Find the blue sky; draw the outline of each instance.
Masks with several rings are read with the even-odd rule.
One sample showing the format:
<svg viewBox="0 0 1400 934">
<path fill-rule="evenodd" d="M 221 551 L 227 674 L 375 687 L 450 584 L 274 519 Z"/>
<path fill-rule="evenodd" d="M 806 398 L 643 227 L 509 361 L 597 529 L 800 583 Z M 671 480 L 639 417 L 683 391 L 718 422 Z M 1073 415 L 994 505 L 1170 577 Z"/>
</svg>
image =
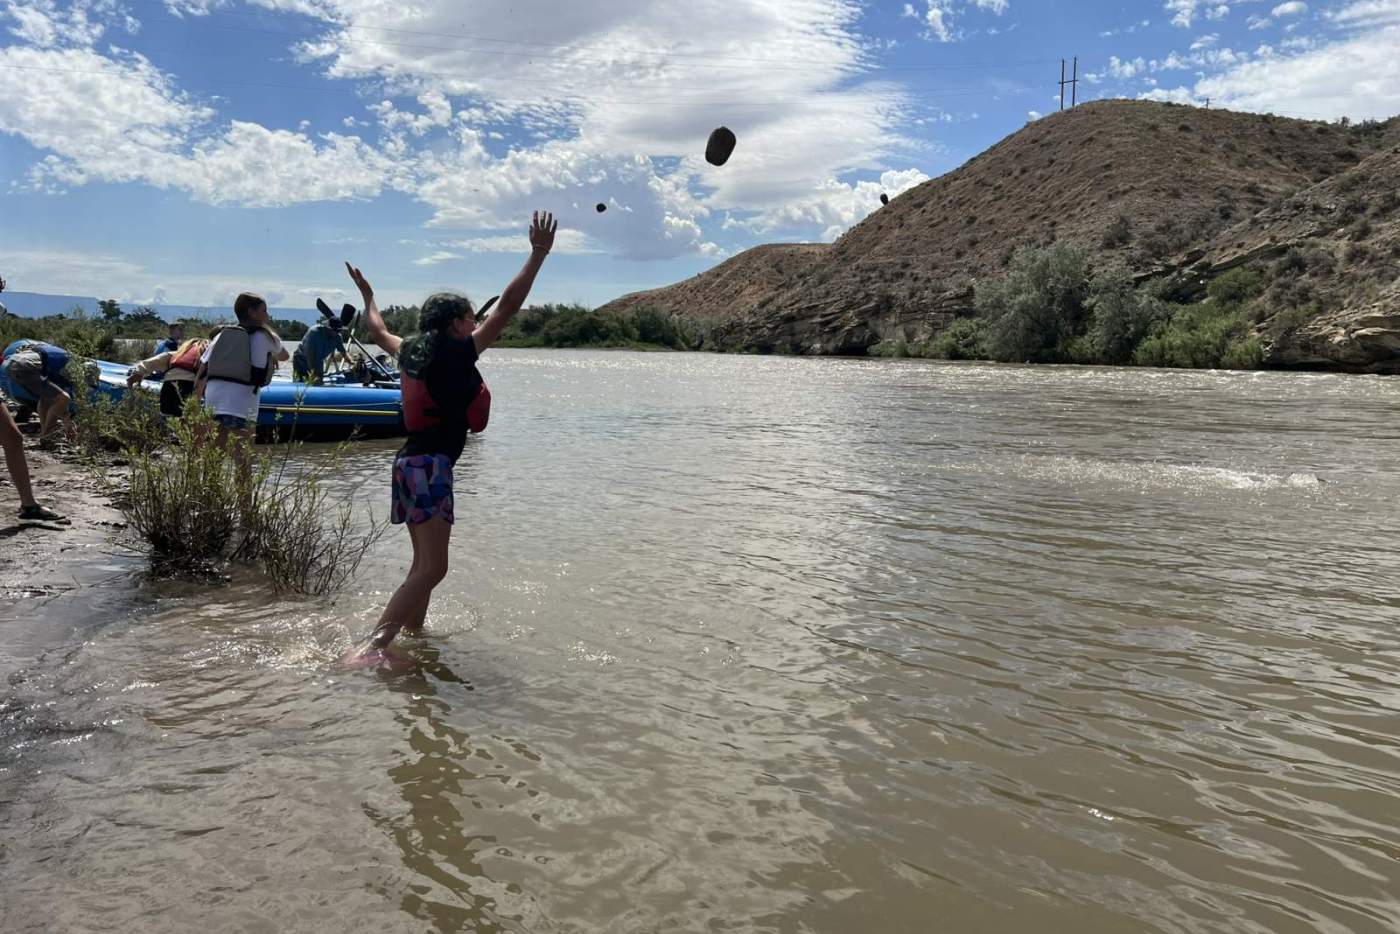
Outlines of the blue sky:
<svg viewBox="0 0 1400 934">
<path fill-rule="evenodd" d="M 1080 98 L 1147 97 L 1322 118 L 1390 116 L 1400 108 L 1400 0 L 1257 0 L 1046 3 L 1041 0 L 920 0 L 916 3 L 833 0 L 613 0 L 598 4 L 536 0 L 24 0 L 0 2 L 0 271 L 18 290 L 221 307 L 246 288 L 290 308 L 349 296 L 340 260 L 361 263 L 385 301 L 413 302 L 442 287 L 480 297 L 499 292 L 521 261 L 529 209 L 554 209 L 562 220 L 560 241 L 533 298 L 596 304 L 631 290 L 677 281 L 759 242 L 833 239 L 879 206 L 879 200 L 953 168 L 1056 105 L 1059 59 L 1080 56 Z M 705 138 L 720 123 L 736 130 L 740 146 L 723 169 L 703 162 Z"/>
</svg>

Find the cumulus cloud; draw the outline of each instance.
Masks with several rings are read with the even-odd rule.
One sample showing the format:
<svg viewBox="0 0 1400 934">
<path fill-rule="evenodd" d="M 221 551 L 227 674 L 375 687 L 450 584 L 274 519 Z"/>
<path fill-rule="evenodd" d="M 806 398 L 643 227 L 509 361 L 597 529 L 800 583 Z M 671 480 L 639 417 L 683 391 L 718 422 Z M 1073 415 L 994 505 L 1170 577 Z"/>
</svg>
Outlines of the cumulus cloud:
<svg viewBox="0 0 1400 934">
<path fill-rule="evenodd" d="M 263 9 L 306 17 L 313 32 L 291 50 L 300 65 L 366 93 L 368 121 L 346 115 L 342 132 L 316 133 L 294 120 L 286 130 L 220 116 L 221 99 L 190 96 L 145 58 L 113 47 L 98 53 L 94 43 L 122 17 L 116 0 L 77 0 L 64 8 L 83 11 L 90 28 L 59 16 L 55 0 L 0 0 L 20 44 L 0 49 L 0 64 L 24 67 L 35 80 L 0 87 L 0 130 L 21 136 L 46 154 L 27 176 L 39 190 L 62 191 L 93 181 L 133 182 L 182 191 L 212 204 L 267 206 L 374 197 L 387 190 L 402 192 L 426 206 L 429 227 L 466 232 L 483 242 L 519 225 L 536 206 L 556 209 L 564 226 L 586 232 L 587 247 L 639 260 L 719 252 L 704 230 L 719 214 L 764 226 L 795 216 L 810 216 L 814 232 L 827 230 L 851 212 L 812 210 L 812 191 L 828 198 L 853 174 L 906 166 L 917 147 L 896 129 L 907 123 L 912 98 L 899 85 L 869 81 L 871 44 L 856 28 L 864 7 L 858 0 L 640 0 L 561 5 L 549 0 L 484 0 L 466 7 L 448 0 L 401 5 L 372 0 L 248 0 Z M 721 171 L 701 159 L 706 135 L 721 122 L 738 132 L 740 148 Z M 170 15 L 204 18 L 234 4 L 230 0 L 165 0 Z M 1008 0 L 936 0 L 959 16 L 1006 14 Z M 603 221 L 591 209 L 600 200 L 615 206 Z"/>
<path fill-rule="evenodd" d="M 26 80 L 0 86 L 0 131 L 15 133 L 49 154 L 29 171 L 29 182 L 40 190 L 58 191 L 95 181 L 144 183 L 159 188 L 178 188 L 207 203 L 269 206 L 373 196 L 380 191 L 392 167 L 356 137 L 326 134 L 316 141 L 299 132 L 271 129 L 235 120 L 221 128 L 210 126 L 215 111 L 177 91 L 168 77 L 141 56 L 130 53 L 108 57 L 87 48 L 45 49 L 14 45 L 0 50 L 0 66 L 26 75 Z"/>
<path fill-rule="evenodd" d="M 779 230 L 821 228 L 823 240 L 834 240 L 847 229 L 881 207 L 880 194 L 886 194 L 892 198 L 928 180 L 928 176 L 916 169 L 899 171 L 885 171 L 877 181 L 859 181 L 849 185 L 831 178 L 803 198 L 795 199 L 743 225 L 760 233 L 770 233 Z"/>
<path fill-rule="evenodd" d="M 1289 0 L 1289 2 L 1282 3 L 1274 7 L 1271 11 L 1271 15 L 1275 18 L 1281 18 L 1300 15 L 1308 10 L 1308 4 L 1299 0 Z"/>
<path fill-rule="evenodd" d="M 1155 90 L 1144 97 L 1192 103 L 1209 97 L 1215 105 L 1256 112 L 1271 112 L 1329 119 L 1340 117 L 1384 119 L 1400 111 L 1400 60 L 1393 51 L 1400 46 L 1400 0 L 1353 4 L 1342 11 L 1348 17 L 1343 21 L 1353 32 L 1326 42 L 1305 39 L 1284 46 L 1283 52 L 1264 45 L 1255 54 L 1199 79 L 1193 86 Z"/>
</svg>

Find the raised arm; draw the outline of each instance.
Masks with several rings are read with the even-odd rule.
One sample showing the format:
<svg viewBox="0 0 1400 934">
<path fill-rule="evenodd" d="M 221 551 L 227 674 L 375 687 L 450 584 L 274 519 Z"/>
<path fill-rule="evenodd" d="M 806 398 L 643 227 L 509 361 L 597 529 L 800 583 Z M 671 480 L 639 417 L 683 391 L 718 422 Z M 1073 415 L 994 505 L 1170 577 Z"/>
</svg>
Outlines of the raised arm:
<svg viewBox="0 0 1400 934">
<path fill-rule="evenodd" d="M 367 329 L 371 340 L 385 352 L 396 358 L 403 339 L 389 332 L 375 300 L 373 289 L 358 268 L 352 266 L 347 262 L 347 270 L 360 292 L 365 311 Z"/>
<path fill-rule="evenodd" d="M 481 354 L 494 343 L 509 322 L 524 304 L 537 275 L 552 247 L 557 229 L 557 222 L 548 211 L 542 214 L 538 211 L 533 214 L 529 232 L 531 252 L 523 267 L 501 295 L 499 302 L 484 322 L 473 331 L 473 339 L 477 354 Z"/>
</svg>

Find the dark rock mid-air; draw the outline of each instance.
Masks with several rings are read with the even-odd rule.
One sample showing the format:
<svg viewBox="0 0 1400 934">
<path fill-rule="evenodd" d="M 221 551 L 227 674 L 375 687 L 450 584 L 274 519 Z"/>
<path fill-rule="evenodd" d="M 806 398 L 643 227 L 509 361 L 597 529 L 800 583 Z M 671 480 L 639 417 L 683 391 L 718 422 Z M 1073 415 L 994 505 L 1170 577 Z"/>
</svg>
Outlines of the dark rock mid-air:
<svg viewBox="0 0 1400 934">
<path fill-rule="evenodd" d="M 707 145 L 705 155 L 707 161 L 711 164 L 717 166 L 722 166 L 728 161 L 736 145 L 737 141 L 734 133 L 726 127 L 721 126 L 714 130 L 710 136 Z"/>
</svg>

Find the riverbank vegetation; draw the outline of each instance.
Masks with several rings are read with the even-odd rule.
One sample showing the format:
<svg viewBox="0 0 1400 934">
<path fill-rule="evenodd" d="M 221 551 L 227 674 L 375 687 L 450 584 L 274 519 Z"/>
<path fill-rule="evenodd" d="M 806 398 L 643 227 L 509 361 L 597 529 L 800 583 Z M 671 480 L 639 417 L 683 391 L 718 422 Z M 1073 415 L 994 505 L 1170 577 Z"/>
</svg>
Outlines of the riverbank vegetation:
<svg viewBox="0 0 1400 934">
<path fill-rule="evenodd" d="M 324 478 L 338 476 L 336 465 L 344 449 L 307 456 L 299 443 L 289 442 L 256 449 L 252 454 L 252 471 L 241 479 L 229 451 L 213 442 L 215 426 L 203 406 L 188 406 L 184 416 L 170 423 L 170 430 L 150 435 L 122 449 L 129 462 L 129 486 L 119 496 L 119 508 L 150 548 L 154 568 L 164 574 L 209 577 L 230 561 L 261 570 L 275 591 L 320 595 L 338 590 L 353 577 L 366 554 L 388 527 L 383 521 L 359 522 L 350 499 L 339 497 Z"/>
<path fill-rule="evenodd" d="M 1041 248 L 1023 248 L 1012 256 L 1005 275 L 977 287 L 973 315 L 955 319 L 935 340 L 925 343 L 883 342 L 872 348 L 873 355 L 1012 362 L 1089 364 L 1197 368 L 1255 368 L 1263 362 L 1263 346 L 1253 331 L 1249 305 L 1265 291 L 1262 273 L 1246 266 L 1230 271 L 1211 282 L 1202 300 L 1190 303 L 1171 301 L 1171 284 L 1136 284 L 1125 268 L 1115 265 L 1094 269 L 1088 251 L 1068 243 Z"/>
<path fill-rule="evenodd" d="M 545 304 L 528 306 L 520 311 L 503 331 L 495 346 L 519 348 L 620 348 L 650 350 L 662 349 L 685 350 L 693 345 L 689 328 L 684 321 L 650 307 L 639 307 L 620 312 L 591 310 L 579 304 Z M 391 306 L 382 310 L 388 330 L 402 337 L 418 332 L 418 306 Z M 356 336 L 363 340 L 369 339 L 362 322 L 356 325 Z"/>
<path fill-rule="evenodd" d="M 30 318 L 11 314 L 0 317 L 0 349 L 17 339 L 43 340 L 60 346 L 78 356 L 124 363 L 133 362 L 151 354 L 156 342 L 167 337 L 170 321 L 161 318 L 152 308 L 141 308 L 123 314 L 115 302 L 102 301 L 103 313 L 93 317 L 77 306 L 67 314 Z M 232 310 L 225 319 L 183 318 L 186 337 L 203 337 L 217 326 L 233 323 Z M 273 319 L 270 324 L 283 340 L 300 340 L 308 330 L 307 324 L 289 319 Z"/>
</svg>

